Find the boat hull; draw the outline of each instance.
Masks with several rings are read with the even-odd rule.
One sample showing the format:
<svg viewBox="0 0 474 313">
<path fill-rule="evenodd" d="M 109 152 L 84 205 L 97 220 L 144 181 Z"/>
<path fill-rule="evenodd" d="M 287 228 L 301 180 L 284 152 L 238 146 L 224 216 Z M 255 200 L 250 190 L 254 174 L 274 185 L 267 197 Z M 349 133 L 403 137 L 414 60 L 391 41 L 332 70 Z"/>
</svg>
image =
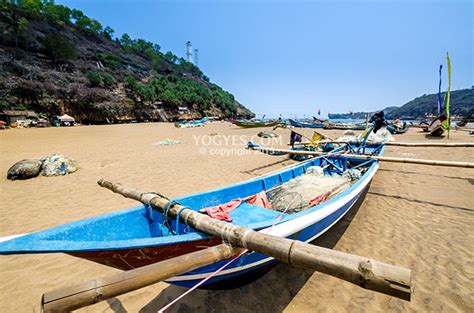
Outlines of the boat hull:
<svg viewBox="0 0 474 313">
<path fill-rule="evenodd" d="M 398 127 L 394 125 L 391 125 L 387 126 L 387 130 L 392 134 L 402 134 L 407 132 L 409 127 L 408 126 L 405 122 L 403 126 L 404 127 Z"/>
<path fill-rule="evenodd" d="M 267 127 L 271 127 L 275 126 L 279 124 L 279 122 L 246 122 L 236 121 L 232 123 L 235 124 L 237 126 L 244 128 L 250 128 Z"/>
<path fill-rule="evenodd" d="M 365 130 L 367 126 L 363 125 L 358 125 L 340 124 L 327 124 L 323 126 L 325 127 L 323 128 L 327 129 L 346 130 Z"/>
<path fill-rule="evenodd" d="M 290 119 L 289 121 L 291 126 L 295 127 L 304 128 L 323 128 L 323 124 L 319 123 L 304 123 L 295 121 Z"/>
<path fill-rule="evenodd" d="M 81 258 L 108 266 L 123 270 L 128 270 L 148 265 L 176 257 L 189 253 L 205 249 L 222 243 L 222 239 L 213 237 L 205 239 L 159 246 L 128 249 L 116 250 L 89 251 L 83 252 L 69 252 L 70 255 Z"/>
</svg>

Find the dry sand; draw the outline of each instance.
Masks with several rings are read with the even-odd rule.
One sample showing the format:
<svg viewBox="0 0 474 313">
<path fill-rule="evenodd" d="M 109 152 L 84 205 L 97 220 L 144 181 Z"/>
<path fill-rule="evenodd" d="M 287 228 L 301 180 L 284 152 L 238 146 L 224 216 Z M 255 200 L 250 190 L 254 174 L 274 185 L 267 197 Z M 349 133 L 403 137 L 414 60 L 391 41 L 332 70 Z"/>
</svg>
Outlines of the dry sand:
<svg viewBox="0 0 474 313">
<path fill-rule="evenodd" d="M 170 312 L 269 312 L 426 311 L 431 312 L 474 311 L 474 170 L 388 163 L 381 165 L 362 204 L 351 212 L 315 243 L 410 268 L 414 274 L 414 291 L 411 303 L 368 291 L 325 275 L 280 264 L 256 282 L 232 291 L 195 291 L 172 308 Z M 288 158 L 256 154 L 239 156 L 240 136 L 248 139 L 262 129 L 241 129 L 226 123 L 217 122 L 202 128 L 176 129 L 170 124 L 145 124 L 36 129 L 16 129 L 0 131 L 1 162 L 0 167 L 0 236 L 30 232 L 132 206 L 137 204 L 98 187 L 96 181 L 102 176 L 144 190 L 159 191 L 172 197 L 224 186 L 275 170 L 292 163 Z M 38 312 L 41 294 L 68 285 L 112 273 L 118 270 L 63 254 L 0 256 L 0 312 Z M 163 283 L 154 285 L 81 310 L 85 312 L 155 312 L 187 289 Z M 62 153 L 77 159 L 81 167 L 78 172 L 62 177 L 39 177 L 24 181 L 7 181 L 6 176 L 7 169 L 18 160 L 45 156 L 52 153 Z M 387 147 L 386 155 L 404 157 L 474 161 L 474 148 L 417 148 Z M 412 128 L 407 134 L 396 136 L 399 141 L 428 141 L 424 134 Z M 450 142 L 474 141 L 466 132 L 452 132 Z M 184 140 L 183 144 L 171 146 L 157 146 L 153 143 L 166 139 Z M 204 146 L 209 137 L 196 144 L 194 136 L 213 135 L 215 145 Z M 279 130 L 284 142 L 273 142 L 274 146 L 287 144 L 289 136 L 289 130 Z M 233 154 L 226 156 L 215 155 L 218 148 L 228 148 Z M 332 136 L 343 132 L 325 131 Z M 233 138 L 234 142 L 224 142 L 225 138 Z"/>
</svg>

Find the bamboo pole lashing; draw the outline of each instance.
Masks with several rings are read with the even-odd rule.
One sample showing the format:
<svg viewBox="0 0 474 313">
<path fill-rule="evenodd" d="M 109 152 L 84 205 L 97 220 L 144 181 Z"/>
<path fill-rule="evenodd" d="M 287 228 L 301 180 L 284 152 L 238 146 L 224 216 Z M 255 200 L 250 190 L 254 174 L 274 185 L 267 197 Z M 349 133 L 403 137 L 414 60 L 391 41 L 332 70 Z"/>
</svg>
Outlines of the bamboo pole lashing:
<svg viewBox="0 0 474 313">
<path fill-rule="evenodd" d="M 408 142 L 385 142 L 384 145 L 389 146 L 394 146 L 415 147 L 474 147 L 474 143 L 467 143 L 465 142 L 461 143 L 431 142 L 414 143 Z M 320 144 L 332 143 L 339 144 L 343 144 L 350 143 L 352 142 L 344 141 L 336 141 L 338 140 L 325 141 L 321 140 Z"/>
</svg>

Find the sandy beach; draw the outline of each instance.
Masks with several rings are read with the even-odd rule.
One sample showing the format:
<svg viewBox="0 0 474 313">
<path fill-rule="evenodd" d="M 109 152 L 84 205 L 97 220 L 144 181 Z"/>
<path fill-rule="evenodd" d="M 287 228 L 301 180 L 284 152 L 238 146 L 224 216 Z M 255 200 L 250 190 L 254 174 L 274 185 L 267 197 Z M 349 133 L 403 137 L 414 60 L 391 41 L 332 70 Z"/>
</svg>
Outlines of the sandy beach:
<svg viewBox="0 0 474 313">
<path fill-rule="evenodd" d="M 389 163 L 382 163 L 363 201 L 314 244 L 368 257 L 412 269 L 414 277 L 414 291 L 410 302 L 371 292 L 329 276 L 280 264 L 260 279 L 246 286 L 230 291 L 195 291 L 174 306 L 169 312 L 451 312 L 474 312 L 474 169 L 451 168 Z M 295 162 L 282 155 L 277 157 L 243 151 L 243 142 L 250 139 L 262 142 L 256 135 L 261 129 L 242 129 L 228 123 L 215 122 L 200 128 L 178 129 L 171 124 L 157 123 L 73 127 L 69 128 L 15 129 L 0 131 L 0 195 L 0 236 L 31 232 L 133 206 L 138 204 L 101 188 L 95 182 L 104 177 L 143 190 L 154 191 L 173 197 L 225 186 L 279 169 Z M 63 254 L 0 256 L 0 312 L 40 312 L 40 296 L 48 291 L 112 273 L 118 270 Z M 80 312 L 155 312 L 186 290 L 163 282 L 80 310 Z M 53 153 L 65 154 L 77 160 L 80 168 L 76 173 L 59 177 L 39 177 L 23 181 L 6 180 L 7 169 L 14 163 L 24 158 L 39 158 Z M 386 156 L 474 162 L 474 148 L 427 148 L 387 147 Z M 410 142 L 434 141 L 415 128 L 405 134 L 396 136 L 397 141 Z M 282 139 L 264 140 L 265 144 L 284 147 L 289 140 L 290 130 L 278 129 Z M 453 131 L 448 142 L 474 142 L 474 137 L 463 131 Z M 156 144 L 165 139 L 181 140 L 182 144 L 162 146 Z M 323 131 L 333 137 L 342 135 L 342 131 Z M 300 130 L 310 137 L 311 130 Z M 445 138 L 436 141 L 446 142 Z"/>
</svg>

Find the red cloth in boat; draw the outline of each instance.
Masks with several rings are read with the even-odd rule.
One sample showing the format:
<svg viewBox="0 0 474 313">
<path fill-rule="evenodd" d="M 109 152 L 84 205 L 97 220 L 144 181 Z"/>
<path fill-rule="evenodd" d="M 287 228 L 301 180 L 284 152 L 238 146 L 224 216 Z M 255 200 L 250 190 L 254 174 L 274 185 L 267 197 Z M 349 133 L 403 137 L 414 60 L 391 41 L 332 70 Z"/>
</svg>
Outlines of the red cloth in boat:
<svg viewBox="0 0 474 313">
<path fill-rule="evenodd" d="M 204 208 L 199 211 L 202 213 L 207 213 L 211 217 L 218 220 L 224 220 L 232 223 L 232 219 L 228 213 L 235 209 L 242 203 L 242 199 L 234 199 L 227 203 L 216 206 Z M 269 202 L 265 191 L 256 194 L 245 199 L 246 202 L 253 205 L 260 206 L 266 208 L 271 208 L 271 203 Z"/>
<path fill-rule="evenodd" d="M 270 202 L 269 202 L 265 191 L 261 191 L 261 192 L 247 198 L 246 201 L 248 203 L 254 205 L 264 207 L 262 208 L 267 208 L 271 209 L 272 207 Z"/>
<path fill-rule="evenodd" d="M 315 206 L 328 200 L 327 193 L 323 193 L 310 200 L 309 203 L 310 205 Z"/>
<path fill-rule="evenodd" d="M 232 219 L 228 213 L 236 208 L 242 203 L 242 199 L 234 199 L 227 203 L 216 206 L 204 208 L 200 210 L 200 212 L 205 213 L 206 213 L 211 217 L 218 220 L 224 220 L 232 223 Z"/>
</svg>

